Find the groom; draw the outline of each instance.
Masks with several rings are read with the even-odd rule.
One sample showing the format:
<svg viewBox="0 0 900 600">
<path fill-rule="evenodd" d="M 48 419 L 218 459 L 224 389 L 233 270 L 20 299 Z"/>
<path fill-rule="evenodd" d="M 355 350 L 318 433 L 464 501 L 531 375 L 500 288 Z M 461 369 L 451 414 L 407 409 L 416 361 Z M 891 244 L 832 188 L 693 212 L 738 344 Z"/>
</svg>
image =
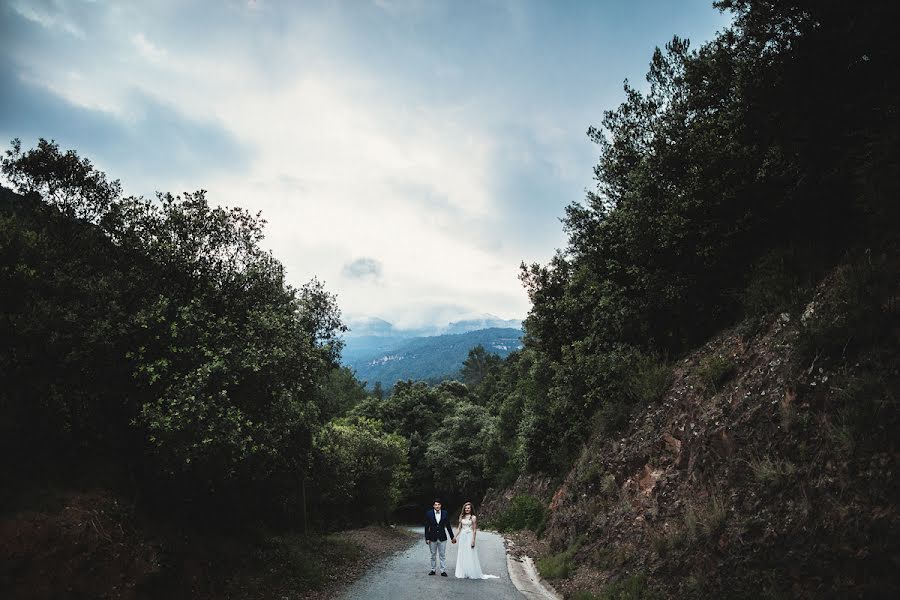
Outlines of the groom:
<svg viewBox="0 0 900 600">
<path fill-rule="evenodd" d="M 436 561 L 436 554 L 439 552 L 441 576 L 447 577 L 445 559 L 445 549 L 448 533 L 452 543 L 456 544 L 456 539 L 453 535 L 452 526 L 447 512 L 441 509 L 441 503 L 439 499 L 434 499 L 433 508 L 426 511 L 425 520 L 425 541 L 429 545 L 431 556 L 431 570 L 429 575 L 435 575 Z"/>
</svg>

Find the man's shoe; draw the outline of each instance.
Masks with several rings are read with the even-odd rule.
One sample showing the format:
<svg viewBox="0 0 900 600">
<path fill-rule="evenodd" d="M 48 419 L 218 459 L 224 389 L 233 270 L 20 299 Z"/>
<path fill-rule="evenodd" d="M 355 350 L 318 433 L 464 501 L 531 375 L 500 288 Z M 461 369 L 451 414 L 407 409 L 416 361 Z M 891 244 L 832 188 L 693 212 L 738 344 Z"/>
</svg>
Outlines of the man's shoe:
<svg viewBox="0 0 900 600">
<path fill-rule="evenodd" d="M 447 577 L 448 576 L 446 572 L 441 572 L 441 576 L 443 577 Z"/>
<path fill-rule="evenodd" d="M 435 575 L 435 571 L 431 570 L 433 571 L 430 571 L 428 575 L 433 576 Z"/>
</svg>

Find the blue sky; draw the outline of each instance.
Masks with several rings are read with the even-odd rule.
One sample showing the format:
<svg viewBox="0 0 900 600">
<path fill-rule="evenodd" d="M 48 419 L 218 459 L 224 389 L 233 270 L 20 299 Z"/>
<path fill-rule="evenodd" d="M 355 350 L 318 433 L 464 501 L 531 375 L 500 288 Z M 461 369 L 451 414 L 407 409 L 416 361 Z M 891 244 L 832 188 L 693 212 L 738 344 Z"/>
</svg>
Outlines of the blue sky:
<svg viewBox="0 0 900 600">
<path fill-rule="evenodd" d="M 322 2 L 170 1 L 136 2 L 4 0 L 0 7 L 0 141 L 19 137 L 28 148 L 40 137 L 51 138 L 89 158 L 134 195 L 207 189 L 212 202 L 262 211 L 268 222 L 266 244 L 285 265 L 291 282 L 298 285 L 316 275 L 327 283 L 347 317 L 378 316 L 404 326 L 439 324 L 485 312 L 509 318 L 524 318 L 529 304 L 517 278 L 519 262 L 545 262 L 565 240 L 559 221 L 565 206 L 584 197 L 598 153 L 584 133 L 622 100 L 624 78 L 641 87 L 653 49 L 679 34 L 698 46 L 729 23 L 707 0 L 649 0 L 576 2 L 373 0 Z"/>
</svg>

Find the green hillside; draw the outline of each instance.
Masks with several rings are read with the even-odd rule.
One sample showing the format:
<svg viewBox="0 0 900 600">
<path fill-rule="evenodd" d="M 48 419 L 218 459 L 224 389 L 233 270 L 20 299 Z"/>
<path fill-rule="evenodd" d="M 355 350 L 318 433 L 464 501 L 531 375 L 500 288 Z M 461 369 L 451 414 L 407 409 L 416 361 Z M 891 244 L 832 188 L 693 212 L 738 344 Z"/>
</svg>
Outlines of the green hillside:
<svg viewBox="0 0 900 600">
<path fill-rule="evenodd" d="M 504 358 L 521 347 L 522 330 L 508 328 L 491 328 L 458 334 L 422 337 L 399 341 L 389 349 L 376 350 L 365 356 L 354 356 L 344 361 L 346 365 L 354 369 L 359 379 L 368 383 L 370 388 L 378 381 L 387 389 L 402 380 L 429 381 L 433 382 L 456 377 L 470 350 L 480 344 L 488 351 Z"/>
</svg>

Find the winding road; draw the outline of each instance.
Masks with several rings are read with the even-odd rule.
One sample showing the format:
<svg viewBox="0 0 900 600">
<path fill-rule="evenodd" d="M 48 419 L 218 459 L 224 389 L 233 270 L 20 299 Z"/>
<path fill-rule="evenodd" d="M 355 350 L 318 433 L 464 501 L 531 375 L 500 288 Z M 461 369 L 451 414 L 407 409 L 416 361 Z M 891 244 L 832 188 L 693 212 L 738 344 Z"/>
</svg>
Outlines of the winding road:
<svg viewBox="0 0 900 600">
<path fill-rule="evenodd" d="M 429 576 L 430 564 L 430 555 L 428 547 L 422 538 L 410 548 L 391 557 L 387 562 L 372 569 L 346 591 L 343 600 L 395 600 L 407 598 L 417 598 L 465 600 L 521 600 L 525 597 L 513 585 L 508 572 L 506 555 L 503 540 L 499 534 L 480 530 L 477 535 L 478 551 L 483 573 L 497 575 L 499 579 L 477 580 L 457 579 L 453 576 L 456 560 L 458 545 L 448 543 L 446 557 L 448 577 Z M 421 534 L 421 528 L 414 528 L 415 533 Z"/>
</svg>

